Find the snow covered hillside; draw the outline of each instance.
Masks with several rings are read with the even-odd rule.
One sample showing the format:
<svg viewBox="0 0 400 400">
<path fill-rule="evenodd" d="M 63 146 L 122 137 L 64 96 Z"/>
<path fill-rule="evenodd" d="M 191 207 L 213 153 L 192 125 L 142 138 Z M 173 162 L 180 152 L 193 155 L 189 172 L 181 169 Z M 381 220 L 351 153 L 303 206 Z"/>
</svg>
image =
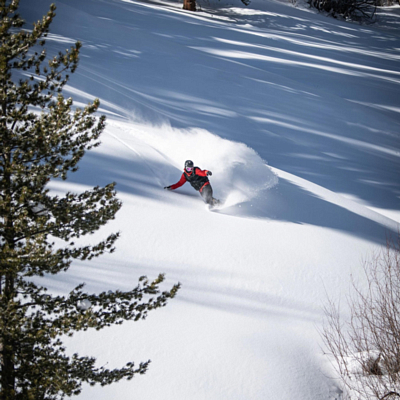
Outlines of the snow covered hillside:
<svg viewBox="0 0 400 400">
<path fill-rule="evenodd" d="M 99 332 L 80 333 L 68 341 L 69 350 L 96 357 L 99 364 L 110 368 L 152 359 L 148 374 L 107 387 L 85 387 L 80 399 L 222 400 L 330 400 L 342 398 L 327 357 L 323 355 L 319 333 L 327 295 L 338 301 L 349 291 L 350 274 L 362 280 L 362 260 L 385 241 L 385 234 L 399 231 L 400 213 L 400 7 L 380 11 L 380 24 L 365 26 L 341 22 L 292 5 L 271 0 L 253 0 L 247 8 L 238 0 L 229 5 L 213 0 L 203 0 L 199 13 L 184 12 L 179 1 L 143 2 L 128 0 L 56 0 L 57 15 L 46 45 L 49 54 L 63 50 L 79 39 L 83 44 L 79 67 L 64 92 L 78 106 L 99 97 L 108 122 L 100 147 L 86 155 L 78 172 L 65 182 L 51 182 L 51 189 L 62 192 L 115 182 L 123 207 L 113 222 L 95 236 L 104 237 L 108 231 L 121 231 L 116 253 L 91 262 L 77 263 L 65 274 L 43 278 L 54 292 L 64 292 L 84 281 L 89 292 L 132 288 L 141 274 L 152 278 L 165 271 L 168 285 L 180 281 L 183 288 L 165 309 L 151 313 L 146 321 L 128 323 Z M 187 184 L 173 193 L 162 188 L 179 180 L 185 159 L 192 159 L 198 167 L 213 171 L 211 181 L 215 196 L 225 202 L 223 209 L 209 213 L 198 194 Z M 46 13 L 51 0 L 21 0 L 21 14 L 30 24 Z"/>
</svg>

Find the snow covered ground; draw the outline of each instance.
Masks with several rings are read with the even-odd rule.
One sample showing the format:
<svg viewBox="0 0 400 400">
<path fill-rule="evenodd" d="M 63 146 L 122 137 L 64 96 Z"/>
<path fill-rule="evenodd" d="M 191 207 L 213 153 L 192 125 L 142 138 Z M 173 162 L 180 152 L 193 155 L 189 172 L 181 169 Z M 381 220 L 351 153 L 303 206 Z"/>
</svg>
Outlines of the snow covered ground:
<svg viewBox="0 0 400 400">
<path fill-rule="evenodd" d="M 180 293 L 166 308 L 149 315 L 148 320 L 77 335 L 68 342 L 70 350 L 97 357 L 100 366 L 119 367 L 130 361 L 152 360 L 148 374 L 107 387 L 85 387 L 80 399 L 222 400 L 321 400 L 342 398 L 327 357 L 322 353 L 319 332 L 323 318 L 322 308 L 328 296 L 339 301 L 349 289 L 350 274 L 361 280 L 362 260 L 385 241 L 385 234 L 399 230 L 400 214 L 400 7 L 380 10 L 378 25 L 360 25 L 329 19 L 306 8 L 269 0 L 255 0 L 246 8 L 237 0 L 231 4 L 201 0 L 201 11 L 194 13 L 183 11 L 181 2 L 166 1 L 155 3 L 129 0 L 56 0 L 57 14 L 46 46 L 50 53 L 67 48 L 78 39 L 83 43 L 80 65 L 64 93 L 80 105 L 99 97 L 108 122 L 100 147 L 86 155 L 79 171 L 66 182 L 52 182 L 51 188 L 60 192 L 116 182 L 123 207 L 115 220 L 93 238 L 104 237 L 108 231 L 121 231 L 115 254 L 88 263 L 76 264 L 65 274 L 43 278 L 53 291 L 63 292 L 84 281 L 89 292 L 132 288 L 143 273 L 153 279 L 160 271 L 167 274 L 166 288 L 179 281 L 183 284 Z M 198 167 L 211 170 L 215 196 L 226 202 L 224 208 L 212 213 L 188 184 L 174 192 L 163 191 L 163 187 L 179 181 L 185 159 L 192 159 Z M 46 13 L 50 0 L 21 0 L 21 15 L 31 23 Z"/>
</svg>

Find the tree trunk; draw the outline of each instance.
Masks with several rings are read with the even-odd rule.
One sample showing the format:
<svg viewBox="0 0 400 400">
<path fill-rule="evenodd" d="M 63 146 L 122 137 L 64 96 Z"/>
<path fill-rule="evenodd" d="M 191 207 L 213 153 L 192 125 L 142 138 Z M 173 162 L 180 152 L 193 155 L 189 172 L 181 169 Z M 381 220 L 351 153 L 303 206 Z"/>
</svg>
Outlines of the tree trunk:
<svg viewBox="0 0 400 400">
<path fill-rule="evenodd" d="M 184 0 L 183 9 L 191 11 L 196 11 L 196 1 L 194 0 Z"/>
<path fill-rule="evenodd" d="M 0 400 L 12 400 L 15 396 L 15 378 L 14 353 L 13 343 L 10 342 L 8 336 L 3 334 L 0 340 L 1 346 L 1 381 Z M 6 276 L 6 281 L 4 293 L 4 297 L 8 298 L 10 297 L 9 293 L 12 293 L 14 288 L 14 278 Z M 2 321 L 4 326 L 7 326 L 7 320 Z"/>
<path fill-rule="evenodd" d="M 15 376 L 14 353 L 14 345 L 13 340 L 5 328 L 1 333 L 0 341 L 1 343 L 1 359 L 0 400 L 11 400 L 15 398 Z M 11 187 L 10 161 L 12 157 L 10 153 L 5 151 L 3 154 L 4 163 L 3 178 L 2 180 L 5 187 L 4 194 L 4 209 L 9 213 L 3 218 L 5 229 L 4 240 L 7 248 L 10 254 L 15 248 L 15 237 L 16 237 L 13 218 L 10 214 L 12 198 Z M 15 291 L 15 284 L 13 272 L 10 273 L 9 266 L 6 262 L 5 265 L 1 265 L 1 269 L 6 271 L 4 274 L 4 287 L 2 287 L 1 296 L 3 310 L 2 311 L 2 327 L 9 327 L 8 317 L 6 309 L 8 304 L 12 302 L 16 296 Z M 6 141 L 6 147 L 8 151 L 8 144 Z"/>
<path fill-rule="evenodd" d="M 7 342 L 2 345 L 2 370 L 1 383 L 0 400 L 12 400 L 15 396 L 15 373 L 13 359 L 12 355 L 12 351 L 9 351 L 9 347 L 12 347 Z"/>
</svg>

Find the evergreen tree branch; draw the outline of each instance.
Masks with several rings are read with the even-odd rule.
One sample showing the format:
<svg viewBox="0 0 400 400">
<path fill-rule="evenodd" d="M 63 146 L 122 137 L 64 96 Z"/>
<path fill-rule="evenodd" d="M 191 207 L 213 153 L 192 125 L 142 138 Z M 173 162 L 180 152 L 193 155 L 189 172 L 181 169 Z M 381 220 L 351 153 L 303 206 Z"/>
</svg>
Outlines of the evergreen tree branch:
<svg viewBox="0 0 400 400">
<path fill-rule="evenodd" d="M 124 378 L 131 379 L 134 375 L 146 373 L 150 360 L 135 367 L 133 362 L 128 362 L 123 368 L 111 369 L 96 366 L 94 357 L 66 356 L 62 338 L 90 328 L 99 330 L 112 325 L 146 318 L 149 311 L 164 307 L 176 294 L 181 285 L 177 284 L 167 291 L 161 291 L 164 275 L 150 282 L 144 277 L 139 280 L 138 286 L 129 291 L 104 292 L 90 295 L 83 291 L 84 285 L 79 285 L 66 296 L 51 296 L 47 289 L 32 282 L 30 278 L 67 271 L 74 259 L 89 260 L 112 251 L 120 233 L 113 233 L 94 245 L 76 245 L 74 241 L 95 232 L 114 218 L 121 205 L 116 196 L 115 183 L 77 193 L 68 192 L 62 196 L 52 195 L 48 187 L 49 180 L 57 178 L 67 179 L 69 174 L 77 171 L 79 162 L 86 152 L 100 144 L 99 139 L 105 127 L 105 116 L 95 117 L 100 104 L 98 98 L 82 109 L 74 108 L 72 99 L 62 97 L 62 89 L 78 66 L 80 43 L 52 57 L 48 56 L 44 46 L 56 10 L 52 4 L 48 13 L 33 25 L 33 30 L 23 30 L 24 22 L 17 13 L 20 0 L 0 0 L 0 253 L 0 400 L 39 399 L 43 400 L 60 399 L 81 393 L 82 383 L 107 385 Z"/>
</svg>

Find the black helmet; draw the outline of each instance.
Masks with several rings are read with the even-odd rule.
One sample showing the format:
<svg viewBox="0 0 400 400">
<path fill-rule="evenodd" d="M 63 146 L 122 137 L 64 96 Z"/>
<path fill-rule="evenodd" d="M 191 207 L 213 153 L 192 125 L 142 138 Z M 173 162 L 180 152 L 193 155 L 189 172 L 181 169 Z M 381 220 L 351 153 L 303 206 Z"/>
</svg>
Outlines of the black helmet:
<svg viewBox="0 0 400 400">
<path fill-rule="evenodd" d="M 185 161 L 185 165 L 184 167 L 186 171 L 187 169 L 188 168 L 193 168 L 194 166 L 194 165 L 193 161 L 189 160 Z"/>
</svg>

